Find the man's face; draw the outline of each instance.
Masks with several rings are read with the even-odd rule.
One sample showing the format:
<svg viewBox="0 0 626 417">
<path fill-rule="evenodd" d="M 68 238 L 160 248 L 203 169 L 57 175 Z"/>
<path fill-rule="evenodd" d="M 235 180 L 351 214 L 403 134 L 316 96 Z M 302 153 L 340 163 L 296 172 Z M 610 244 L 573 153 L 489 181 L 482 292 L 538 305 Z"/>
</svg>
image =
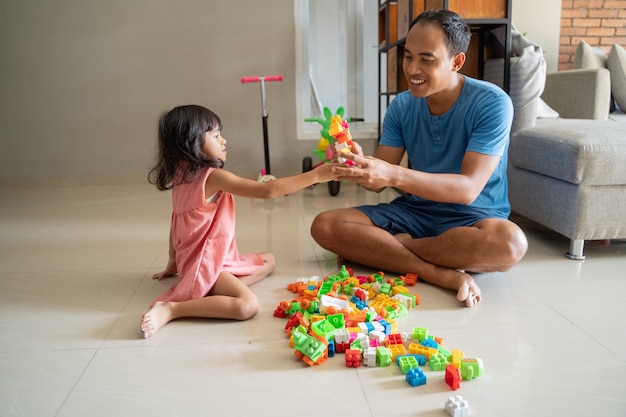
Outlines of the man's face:
<svg viewBox="0 0 626 417">
<path fill-rule="evenodd" d="M 410 90 L 413 96 L 421 98 L 426 98 L 449 89 L 456 79 L 458 62 L 455 62 L 455 57 L 450 57 L 446 44 L 445 32 L 435 23 L 421 22 L 413 26 L 407 36 L 402 67 Z"/>
</svg>

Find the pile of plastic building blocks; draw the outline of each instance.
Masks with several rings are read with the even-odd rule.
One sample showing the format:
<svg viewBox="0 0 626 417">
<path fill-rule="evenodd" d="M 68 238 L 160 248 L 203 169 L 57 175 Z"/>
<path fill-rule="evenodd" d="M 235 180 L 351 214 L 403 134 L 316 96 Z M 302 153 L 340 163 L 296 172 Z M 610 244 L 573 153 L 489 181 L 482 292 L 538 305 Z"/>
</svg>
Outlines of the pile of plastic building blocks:
<svg viewBox="0 0 626 417">
<path fill-rule="evenodd" d="M 351 270 L 343 266 L 337 274 L 320 279 L 316 277 L 298 279 L 295 283 L 289 284 L 287 289 L 298 295 L 290 301 L 282 301 L 274 311 L 274 317 L 287 318 L 285 330 L 289 338 L 290 347 L 295 349 L 295 355 L 310 366 L 320 364 L 337 354 L 344 354 L 346 367 L 382 367 L 395 363 L 406 377 L 407 383 L 415 387 L 426 383 L 426 376 L 420 366 L 429 366 L 431 370 L 445 372 L 445 382 L 453 390 L 459 389 L 462 380 L 471 380 L 483 374 L 483 361 L 477 358 L 465 358 L 463 352 L 457 349 L 447 350 L 441 338 L 429 335 L 427 328 L 415 327 L 411 334 L 399 333 L 396 319 L 407 315 L 409 311 L 420 303 L 419 295 L 410 293 L 407 287 L 416 285 L 418 275 L 412 274 L 387 279 L 381 271 L 368 276 L 354 277 Z"/>
</svg>

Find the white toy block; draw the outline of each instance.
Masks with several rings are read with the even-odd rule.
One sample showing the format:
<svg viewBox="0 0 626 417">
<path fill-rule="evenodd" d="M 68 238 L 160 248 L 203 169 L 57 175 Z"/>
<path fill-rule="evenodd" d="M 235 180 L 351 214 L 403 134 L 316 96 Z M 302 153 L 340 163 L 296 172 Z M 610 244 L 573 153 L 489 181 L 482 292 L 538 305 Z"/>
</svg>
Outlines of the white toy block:
<svg viewBox="0 0 626 417">
<path fill-rule="evenodd" d="M 376 365 L 376 348 L 374 347 L 369 347 L 364 351 L 363 356 L 363 362 L 365 366 L 375 367 Z"/>
<path fill-rule="evenodd" d="M 449 416 L 454 417 L 464 417 L 469 415 L 469 406 L 466 400 L 465 400 L 459 395 L 453 397 L 449 397 L 445 404 L 445 410 Z"/>
<path fill-rule="evenodd" d="M 335 332 L 335 342 L 338 343 L 348 343 L 350 340 L 350 336 L 349 332 L 346 328 L 342 328 L 340 329 L 336 329 Z"/>
</svg>

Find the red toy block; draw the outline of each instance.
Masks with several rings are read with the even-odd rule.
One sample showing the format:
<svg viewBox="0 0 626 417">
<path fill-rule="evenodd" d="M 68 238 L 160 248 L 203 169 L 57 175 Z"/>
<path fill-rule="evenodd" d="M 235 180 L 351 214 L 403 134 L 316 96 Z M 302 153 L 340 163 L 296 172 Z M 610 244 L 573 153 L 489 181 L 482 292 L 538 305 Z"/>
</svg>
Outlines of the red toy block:
<svg viewBox="0 0 626 417">
<path fill-rule="evenodd" d="M 346 367 L 353 367 L 355 368 L 360 366 L 361 360 L 361 352 L 360 350 L 352 349 L 347 349 L 345 352 L 345 357 Z"/>
<path fill-rule="evenodd" d="M 279 307 L 277 308 L 276 308 L 273 314 L 274 317 L 283 318 L 287 317 L 286 316 L 286 311 Z"/>
<path fill-rule="evenodd" d="M 345 350 L 349 350 L 350 345 L 351 344 L 347 342 L 345 343 L 336 343 L 335 348 L 335 352 L 338 353 L 343 353 L 347 351 Z"/>
<path fill-rule="evenodd" d="M 387 336 L 388 344 L 402 344 L 403 342 L 401 334 L 397 333 L 393 333 L 395 334 L 390 334 Z"/>
<path fill-rule="evenodd" d="M 460 372 L 454 365 L 448 364 L 450 365 L 446 365 L 445 376 L 445 381 L 450 387 L 453 390 L 460 388 L 461 377 Z"/>
<path fill-rule="evenodd" d="M 285 329 L 287 333 L 291 333 L 291 329 L 296 326 L 300 325 L 300 319 L 303 318 L 302 314 L 301 312 L 297 312 L 291 316 L 288 320 L 285 326 Z"/>
<path fill-rule="evenodd" d="M 407 286 L 411 286 L 416 285 L 418 278 L 418 274 L 408 273 L 404 276 L 404 284 Z"/>
</svg>

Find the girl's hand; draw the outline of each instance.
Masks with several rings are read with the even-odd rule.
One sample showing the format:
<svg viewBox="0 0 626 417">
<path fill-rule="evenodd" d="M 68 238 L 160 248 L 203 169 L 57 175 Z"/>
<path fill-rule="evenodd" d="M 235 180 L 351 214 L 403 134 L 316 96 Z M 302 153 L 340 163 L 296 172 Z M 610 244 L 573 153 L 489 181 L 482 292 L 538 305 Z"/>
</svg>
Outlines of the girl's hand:
<svg viewBox="0 0 626 417">
<path fill-rule="evenodd" d="M 164 271 L 161 272 L 153 275 L 153 279 L 161 281 L 161 280 L 177 275 L 177 267 L 175 258 L 170 258 Z"/>
<path fill-rule="evenodd" d="M 336 179 L 337 176 L 332 169 L 339 164 L 333 163 L 329 163 L 321 165 L 314 170 L 317 175 L 317 183 L 325 183 Z"/>
</svg>

